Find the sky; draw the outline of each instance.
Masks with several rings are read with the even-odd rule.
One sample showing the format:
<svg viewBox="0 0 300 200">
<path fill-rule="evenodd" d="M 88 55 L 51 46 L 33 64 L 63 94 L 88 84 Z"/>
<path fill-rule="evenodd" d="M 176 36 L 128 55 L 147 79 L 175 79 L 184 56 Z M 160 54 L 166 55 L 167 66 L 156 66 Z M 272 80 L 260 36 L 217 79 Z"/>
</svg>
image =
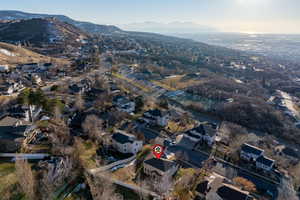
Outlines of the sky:
<svg viewBox="0 0 300 200">
<path fill-rule="evenodd" d="M 216 28 L 221 31 L 230 32 L 247 32 L 270 33 L 300 33 L 300 0 L 1 0 L 0 10 L 18 10 L 28 12 L 54 14 L 63 14 L 68 16 L 77 20 L 94 22 L 101 24 L 122 24 L 139 23 L 149 21 L 164 23 L 168 23 L 176 21 L 185 22 L 191 22 Z"/>
</svg>

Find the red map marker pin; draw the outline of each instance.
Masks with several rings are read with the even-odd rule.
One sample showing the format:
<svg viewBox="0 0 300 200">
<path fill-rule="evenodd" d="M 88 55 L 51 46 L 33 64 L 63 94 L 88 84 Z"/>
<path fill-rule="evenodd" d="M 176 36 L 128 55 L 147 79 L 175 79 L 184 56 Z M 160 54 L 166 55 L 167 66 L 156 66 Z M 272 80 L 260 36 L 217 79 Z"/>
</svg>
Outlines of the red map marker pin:
<svg viewBox="0 0 300 200">
<path fill-rule="evenodd" d="M 155 145 L 154 145 L 152 149 L 153 153 L 153 154 L 157 159 L 161 159 L 160 158 L 162 155 L 164 150 L 163 146 L 162 146 L 158 144 L 157 144 Z"/>
</svg>

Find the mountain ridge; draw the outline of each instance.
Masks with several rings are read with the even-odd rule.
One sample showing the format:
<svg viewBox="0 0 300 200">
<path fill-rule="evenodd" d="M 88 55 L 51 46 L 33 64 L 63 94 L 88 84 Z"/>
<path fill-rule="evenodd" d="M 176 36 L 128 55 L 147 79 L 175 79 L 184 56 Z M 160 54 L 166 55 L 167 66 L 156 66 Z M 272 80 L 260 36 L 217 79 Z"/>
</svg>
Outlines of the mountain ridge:
<svg viewBox="0 0 300 200">
<path fill-rule="evenodd" d="M 0 21 L 0 40 L 5 42 L 12 43 L 24 43 L 28 42 L 37 45 L 41 45 L 47 43 L 64 42 L 73 43 L 80 42 L 80 40 L 86 39 L 90 36 L 80 29 L 70 24 L 61 21 L 55 18 L 31 18 L 33 19 L 10 20 Z"/>
<path fill-rule="evenodd" d="M 50 14 L 44 14 L 30 13 L 21 11 L 13 10 L 0 10 L 0 20 L 16 20 L 27 19 L 42 18 L 46 18 L 53 17 L 63 22 L 66 22 L 75 26 L 91 34 L 100 34 L 98 33 L 106 34 L 110 34 L 119 32 L 123 31 L 119 28 L 115 26 L 111 25 L 101 25 L 89 22 L 84 22 L 75 20 L 69 17 L 64 15 Z"/>
</svg>

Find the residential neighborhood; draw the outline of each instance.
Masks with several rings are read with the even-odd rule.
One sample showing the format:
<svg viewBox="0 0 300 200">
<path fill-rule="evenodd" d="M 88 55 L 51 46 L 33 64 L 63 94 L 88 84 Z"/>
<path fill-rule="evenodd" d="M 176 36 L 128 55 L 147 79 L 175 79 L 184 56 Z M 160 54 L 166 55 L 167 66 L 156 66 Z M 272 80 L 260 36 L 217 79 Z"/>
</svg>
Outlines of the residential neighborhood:
<svg viewBox="0 0 300 200">
<path fill-rule="evenodd" d="M 298 200 L 300 195 L 300 81 L 300 65 L 291 61 L 210 45 L 184 38 L 145 32 L 127 31 L 112 25 L 100 25 L 89 22 L 75 20 L 63 15 L 37 14 L 14 11 L 0 11 L 0 199 L 9 200 L 201 200 Z"/>
</svg>

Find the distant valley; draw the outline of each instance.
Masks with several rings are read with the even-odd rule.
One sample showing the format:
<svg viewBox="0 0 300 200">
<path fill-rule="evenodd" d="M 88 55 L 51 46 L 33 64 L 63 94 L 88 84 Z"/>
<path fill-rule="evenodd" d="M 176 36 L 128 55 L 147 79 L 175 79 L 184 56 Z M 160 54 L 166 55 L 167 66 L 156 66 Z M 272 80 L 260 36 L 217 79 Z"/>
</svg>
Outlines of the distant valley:
<svg viewBox="0 0 300 200">
<path fill-rule="evenodd" d="M 282 35 L 276 34 L 257 34 L 235 33 L 206 33 L 184 34 L 173 34 L 171 35 L 187 38 L 193 39 L 197 41 L 204 42 L 208 44 L 222 46 L 229 48 L 256 53 L 261 54 L 259 55 L 267 56 L 278 59 L 283 59 L 296 62 L 300 62 L 300 35 L 290 35 L 286 34 Z"/>
</svg>

